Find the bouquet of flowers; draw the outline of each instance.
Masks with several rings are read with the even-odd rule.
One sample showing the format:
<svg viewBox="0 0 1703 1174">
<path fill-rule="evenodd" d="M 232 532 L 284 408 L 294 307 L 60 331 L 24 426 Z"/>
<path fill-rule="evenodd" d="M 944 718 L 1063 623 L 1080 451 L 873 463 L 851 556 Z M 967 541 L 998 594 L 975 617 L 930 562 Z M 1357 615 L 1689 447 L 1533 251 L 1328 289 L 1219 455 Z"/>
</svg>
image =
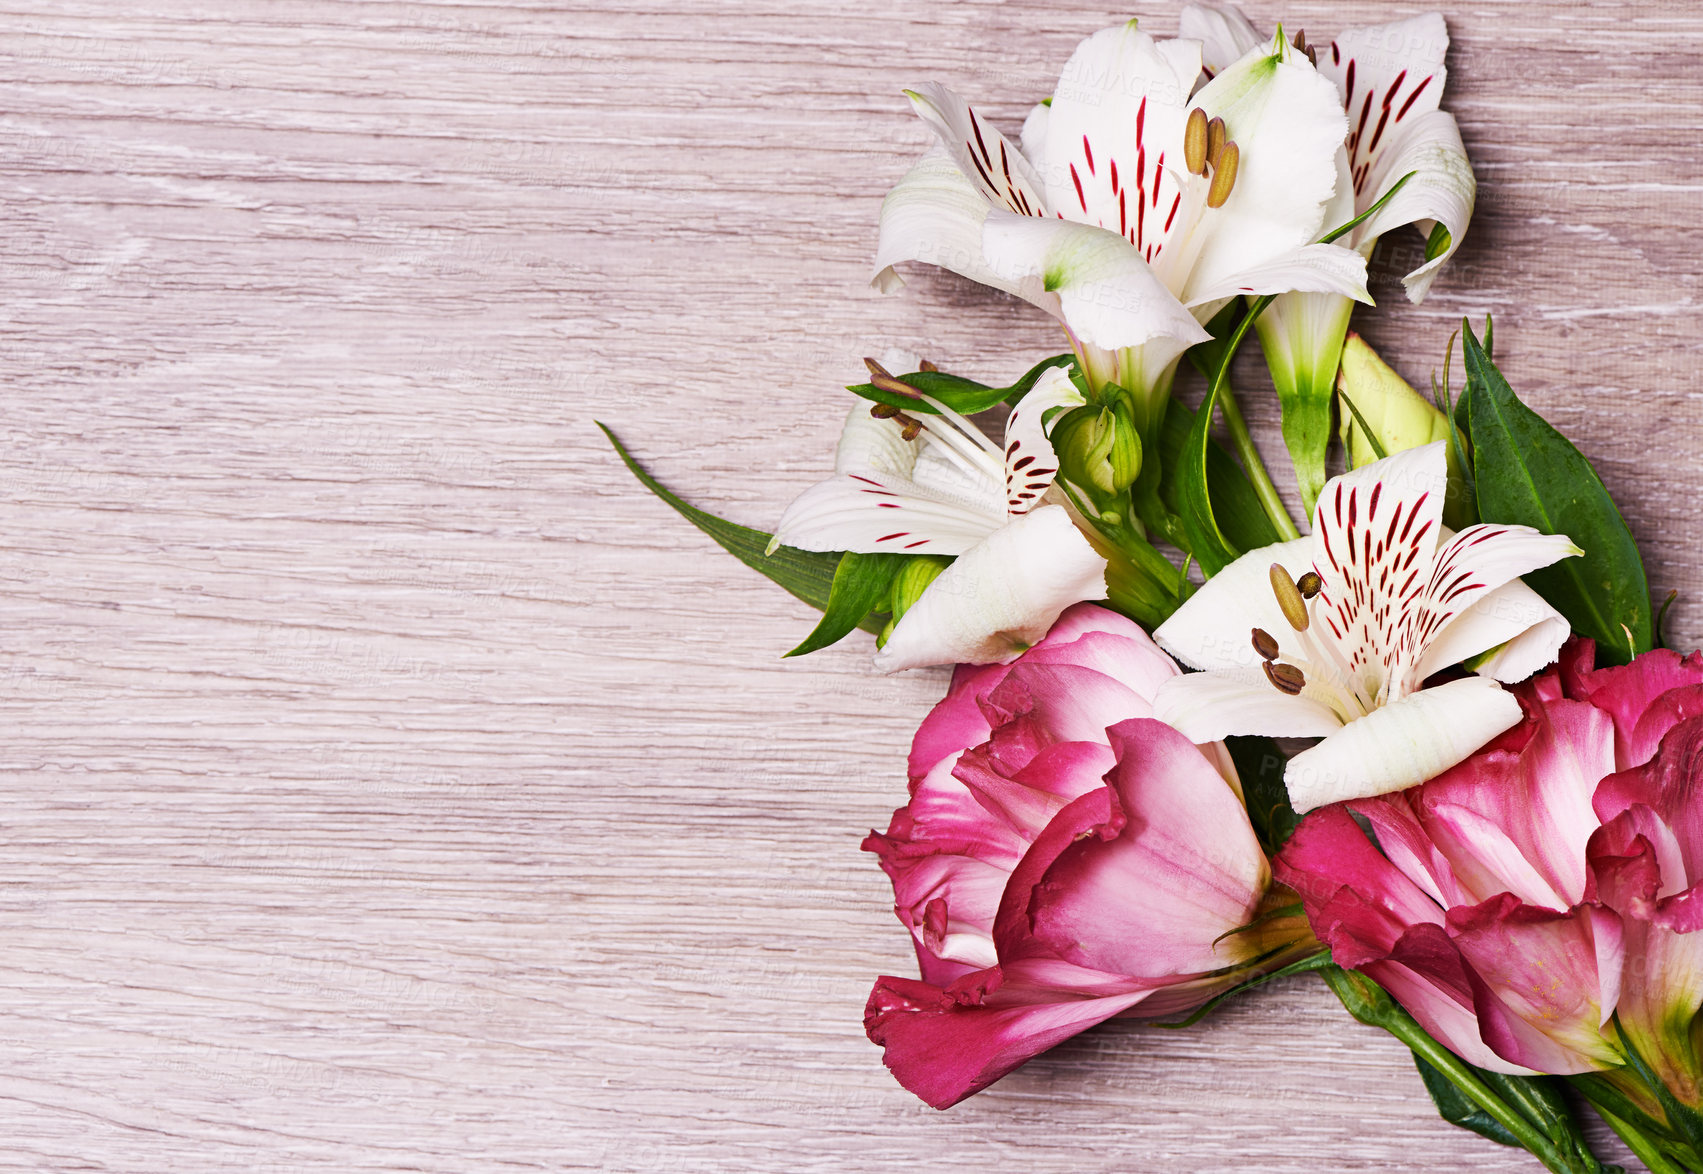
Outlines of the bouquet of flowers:
<svg viewBox="0 0 1703 1174">
<path fill-rule="evenodd" d="M 1355 1017 L 1411 1047 L 1425 1087 L 1447 1121 L 1533 1153 L 1551 1171 L 1600 1171 L 1574 1113 L 1586 1102 L 1652 1172 L 1703 1171 L 1703 659 L 1666 650 L 1635 540 L 1589 461 L 1518 397 L 1494 364 L 1492 322 L 1459 330 L 1466 379 L 1451 393 L 1452 338 L 1427 398 L 1348 329 L 1378 237 L 1413 225 L 1424 245 L 1404 288 L 1418 303 L 1467 235 L 1476 181 L 1445 99 L 1447 32 L 1440 14 L 1347 31 L 1325 44 L 1256 28 L 1235 10 L 1191 4 L 1172 39 L 1132 22 L 1087 37 L 1013 139 L 940 84 L 905 93 L 933 141 L 882 204 L 874 284 L 896 290 L 900 263 L 928 262 L 1027 301 L 1058 320 L 1070 347 L 997 388 L 916 362 L 908 373 L 868 360 L 826 479 L 802 492 L 769 533 L 714 518 L 668 492 L 615 443 L 637 477 L 734 555 L 824 613 L 792 656 L 872 632 L 880 671 L 955 664 L 947 694 L 923 720 L 909 754 L 909 800 L 864 844 L 889 875 L 920 973 L 876 979 L 864 1023 L 899 1083 L 941 1110 L 986 1087 L 1042 1051 L 1114 1015 L 1184 1025 L 1259 982 L 1316 973 Z M 1307 532 L 1290 515 L 1243 420 L 1228 372 L 1251 331 L 1268 365 Z M 1189 368 L 1201 373 L 1195 407 L 1173 393 Z"/>
</svg>

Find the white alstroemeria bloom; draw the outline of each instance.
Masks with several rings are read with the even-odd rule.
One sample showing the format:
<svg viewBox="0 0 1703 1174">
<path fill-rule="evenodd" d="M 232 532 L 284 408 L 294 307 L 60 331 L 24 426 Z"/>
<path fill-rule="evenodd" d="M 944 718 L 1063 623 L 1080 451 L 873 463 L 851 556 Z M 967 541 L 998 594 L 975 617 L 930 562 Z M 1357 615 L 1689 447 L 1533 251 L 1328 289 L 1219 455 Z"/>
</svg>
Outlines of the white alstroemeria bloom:
<svg viewBox="0 0 1703 1174">
<path fill-rule="evenodd" d="M 1024 125 L 1020 150 L 951 90 L 930 84 L 908 93 L 917 112 L 935 130 L 940 142 L 891 190 L 882 207 L 875 285 L 889 291 L 901 284 L 892 267 L 901 260 L 930 262 L 1028 300 L 1061 320 L 1093 384 L 1114 380 L 1135 394 L 1145 431 L 1165 402 L 1180 354 L 1209 337 L 1201 325 L 1232 296 L 1302 289 L 1366 300 L 1364 260 L 1350 249 L 1315 243 L 1338 180 L 1334 160 L 1348 127 L 1333 85 L 1281 38 L 1251 49 L 1195 94 L 1201 67 L 1201 43 L 1186 39 L 1156 41 L 1130 22 L 1083 40 L 1065 68 L 1049 106 L 1038 106 Z M 1223 120 L 1225 141 L 1235 145 L 1234 157 L 1191 169 L 1184 132 L 1194 109 Z"/>
<path fill-rule="evenodd" d="M 1476 199 L 1476 182 L 1453 115 L 1438 108 L 1447 75 L 1444 61 L 1449 42 L 1443 15 L 1432 13 L 1398 22 L 1348 30 L 1327 46 L 1315 46 L 1318 72 L 1336 84 L 1348 123 L 1348 137 L 1339 147 L 1336 166 L 1341 177 L 1326 219 L 1332 225 L 1345 223 L 1376 205 L 1403 176 L 1413 175 L 1394 197 L 1342 241 L 1367 258 L 1382 234 L 1412 223 L 1425 238 L 1421 263 L 1404 277 L 1409 299 L 1422 302 L 1439 270 L 1459 247 L 1468 227 Z M 1285 408 L 1284 433 L 1294 456 L 1305 504 L 1310 509 L 1323 482 L 1331 398 L 1353 303 L 1339 295 L 1298 291 L 1280 296 L 1255 325 Z M 1264 40 L 1234 8 L 1190 4 L 1180 16 L 1183 34 L 1203 41 L 1203 64 L 1209 73 L 1236 61 Z"/>
<path fill-rule="evenodd" d="M 1319 501 L 1312 536 L 1250 552 L 1217 574 L 1154 634 L 1160 645 L 1186 664 L 1206 671 L 1166 682 L 1155 700 L 1155 715 L 1199 743 L 1234 734 L 1324 738 L 1289 762 L 1285 780 L 1298 813 L 1344 799 L 1373 796 L 1421 783 L 1457 763 L 1521 719 L 1521 706 L 1496 683 L 1519 681 L 1553 661 L 1568 634 L 1568 623 L 1517 577 L 1581 552 L 1570 540 L 1519 526 L 1476 525 L 1451 536 L 1440 524 L 1446 490 L 1446 444 L 1439 442 L 1393 455 L 1330 481 Z M 1423 688 L 1432 675 L 1465 661 L 1479 674 Z"/>
<path fill-rule="evenodd" d="M 1054 483 L 1059 465 L 1042 417 L 1053 407 L 1077 407 L 1085 402 L 1062 366 L 1048 369 L 1009 414 L 1002 449 L 965 418 L 935 400 L 924 398 L 941 413 L 908 418 L 919 430 L 907 441 L 901 419 L 873 419 L 866 403 L 851 409 L 837 450 L 834 477 L 809 489 L 789 506 L 776 529 L 775 542 L 811 551 L 893 552 L 956 557 L 901 617 L 874 661 L 888 672 L 934 664 L 1007 662 L 1043 637 L 1061 612 L 1076 602 L 1104 598 L 1106 562 L 1079 530 Z"/>
</svg>

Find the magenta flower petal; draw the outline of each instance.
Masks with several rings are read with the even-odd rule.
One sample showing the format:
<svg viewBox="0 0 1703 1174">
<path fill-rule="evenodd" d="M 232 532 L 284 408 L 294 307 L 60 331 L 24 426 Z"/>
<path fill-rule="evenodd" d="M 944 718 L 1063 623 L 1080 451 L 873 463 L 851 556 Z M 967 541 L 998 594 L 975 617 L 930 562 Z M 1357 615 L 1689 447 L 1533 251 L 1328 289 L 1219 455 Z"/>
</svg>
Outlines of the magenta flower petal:
<svg viewBox="0 0 1703 1174">
<path fill-rule="evenodd" d="M 1674 690 L 1703 686 L 1703 651 L 1683 657 L 1669 649 L 1656 649 L 1639 656 L 1629 665 L 1590 670 L 1587 658 L 1593 652 L 1587 642 L 1578 652 L 1568 694 L 1586 701 L 1610 715 L 1614 721 L 1619 769 L 1625 769 L 1646 763 L 1673 722 L 1645 721 L 1663 695 Z"/>
<path fill-rule="evenodd" d="M 1291 960 L 1310 938 L 1290 919 L 1218 940 L 1253 919 L 1267 893 L 1269 871 L 1239 798 L 1233 767 L 1221 745 L 1197 746 L 1151 717 L 1153 692 L 1179 670 L 1136 625 L 1101 608 L 1083 605 L 1069 609 L 1046 637 L 1011 664 L 956 672 L 949 694 L 924 721 L 912 749 L 910 802 L 865 841 L 893 882 L 896 914 L 911 932 L 923 981 L 883 977 L 870 997 L 865 1026 L 900 1082 L 931 1104 L 943 1108 L 996 1080 L 1043 1049 L 1114 1014 L 1180 1015 L 1245 977 Z"/>
<path fill-rule="evenodd" d="M 1134 719 L 1110 731 L 1118 762 L 1107 778 L 1127 816 L 1113 834 L 1076 835 L 1050 863 L 1027 908 L 1032 938 L 1053 955 L 1088 968 L 1155 979 L 1205 974 L 1236 961 L 1237 947 L 1217 939 L 1249 922 L 1270 878 L 1242 804 L 1209 762 L 1181 735 L 1157 721 Z M 1201 828 L 1215 829 L 1211 837 L 1201 836 Z"/>
<path fill-rule="evenodd" d="M 936 1109 L 944 1109 L 987 1087 L 1039 1053 L 1139 1003 L 1149 992 L 1139 989 L 1114 996 L 1060 999 L 1056 993 L 1041 991 L 1014 992 L 1000 986 L 988 994 L 952 994 L 935 985 L 884 976 L 876 982 L 865 1011 L 865 1029 L 871 1041 L 884 1048 L 884 1061 L 900 1084 Z"/>
<path fill-rule="evenodd" d="M 1448 912 L 1448 930 L 1474 978 L 1475 1005 L 1483 1037 L 1502 1058 L 1530 1069 L 1557 1074 L 1577 1073 L 1617 1065 L 1619 1055 L 1600 1033 L 1618 994 L 1622 952 L 1619 918 L 1605 913 L 1582 916 L 1523 904 L 1513 894 L 1504 893 L 1476 906 L 1456 907 Z M 1601 976 L 1607 973 L 1610 986 L 1605 993 Z"/>
</svg>

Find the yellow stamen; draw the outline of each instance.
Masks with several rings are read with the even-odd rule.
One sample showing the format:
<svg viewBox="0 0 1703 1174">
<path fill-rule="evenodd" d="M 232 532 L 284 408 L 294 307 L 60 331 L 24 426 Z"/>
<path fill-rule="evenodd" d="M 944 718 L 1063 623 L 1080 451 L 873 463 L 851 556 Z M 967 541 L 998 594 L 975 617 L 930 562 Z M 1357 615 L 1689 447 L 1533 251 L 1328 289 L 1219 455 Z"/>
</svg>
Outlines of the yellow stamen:
<svg viewBox="0 0 1703 1174">
<path fill-rule="evenodd" d="M 1190 112 L 1186 123 L 1184 147 L 1186 164 L 1191 174 L 1204 175 L 1209 155 L 1209 126 L 1207 116 L 1203 110 L 1197 107 Z"/>
</svg>

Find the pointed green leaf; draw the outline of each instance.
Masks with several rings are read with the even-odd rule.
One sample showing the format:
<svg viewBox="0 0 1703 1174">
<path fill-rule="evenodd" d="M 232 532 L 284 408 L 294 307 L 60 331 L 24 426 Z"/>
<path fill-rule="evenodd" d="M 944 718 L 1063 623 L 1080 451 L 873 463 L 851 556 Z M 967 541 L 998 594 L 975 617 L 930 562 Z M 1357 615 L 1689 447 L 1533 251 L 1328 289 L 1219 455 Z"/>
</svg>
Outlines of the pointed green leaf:
<svg viewBox="0 0 1703 1174">
<path fill-rule="evenodd" d="M 1520 1147 L 1520 1142 L 1504 1127 L 1463 1093 L 1457 1086 L 1415 1052 L 1413 1058 L 1425 1087 L 1441 1117 L 1452 1124 L 1479 1134 L 1503 1145 Z M 1475 1070 L 1482 1078 L 1483 1070 Z"/>
<path fill-rule="evenodd" d="M 764 555 L 772 534 L 730 522 L 690 505 L 667 489 L 639 465 L 608 427 L 597 422 L 625 465 L 646 487 L 742 562 L 775 582 L 797 598 L 822 610 L 828 606 L 841 554 L 810 552 L 782 546 L 772 555 Z M 865 622 L 858 625 L 872 631 L 879 631 L 880 624 Z"/>
<path fill-rule="evenodd" d="M 1281 541 L 1246 474 L 1222 445 L 1214 441 L 1209 444 L 1207 459 L 1208 486 L 1215 513 L 1224 534 L 1231 544 L 1245 551 Z M 1174 512 L 1179 510 L 1177 470 L 1197 413 L 1173 398 L 1167 406 L 1161 438 L 1162 472 L 1158 493 L 1164 505 Z"/>
<path fill-rule="evenodd" d="M 855 629 L 883 604 L 894 580 L 908 556 L 896 553 L 865 553 L 847 552 L 841 556 L 831 584 L 830 593 L 821 621 L 804 641 L 787 653 L 788 657 L 803 655 L 834 644 Z"/>
<path fill-rule="evenodd" d="M 1008 387 L 994 388 L 969 379 L 937 371 L 923 371 L 896 376 L 899 381 L 939 401 L 960 414 L 967 416 L 988 410 L 1003 402 L 1014 402 L 1028 392 L 1046 369 L 1074 362 L 1074 355 L 1068 353 L 1044 359 Z M 923 401 L 867 383 L 849 386 L 848 390 L 862 398 L 896 407 L 913 414 L 938 414 L 935 408 Z"/>
<path fill-rule="evenodd" d="M 1631 533 L 1593 466 L 1570 442 L 1517 398 L 1468 326 L 1463 326 L 1467 382 L 1462 398 L 1468 416 L 1479 512 L 1485 522 L 1528 525 L 1546 534 L 1564 534 L 1586 553 L 1524 576 L 1526 582 L 1567 618 L 1575 630 L 1594 639 L 1606 659 L 1624 663 L 1653 644 L 1652 610 L 1644 567 Z"/>
<path fill-rule="evenodd" d="M 1244 552 L 1227 537 L 1216 515 L 1209 472 L 1211 447 L 1210 430 L 1220 391 L 1226 385 L 1230 363 L 1248 330 L 1274 298 L 1268 294 L 1256 300 L 1225 336 L 1200 345 L 1201 355 L 1195 360 L 1211 371 L 1209 389 L 1177 457 L 1175 469 L 1175 498 L 1190 552 L 1208 577 L 1215 574 Z M 1231 319 L 1222 312 L 1212 324 L 1227 324 Z"/>
</svg>

